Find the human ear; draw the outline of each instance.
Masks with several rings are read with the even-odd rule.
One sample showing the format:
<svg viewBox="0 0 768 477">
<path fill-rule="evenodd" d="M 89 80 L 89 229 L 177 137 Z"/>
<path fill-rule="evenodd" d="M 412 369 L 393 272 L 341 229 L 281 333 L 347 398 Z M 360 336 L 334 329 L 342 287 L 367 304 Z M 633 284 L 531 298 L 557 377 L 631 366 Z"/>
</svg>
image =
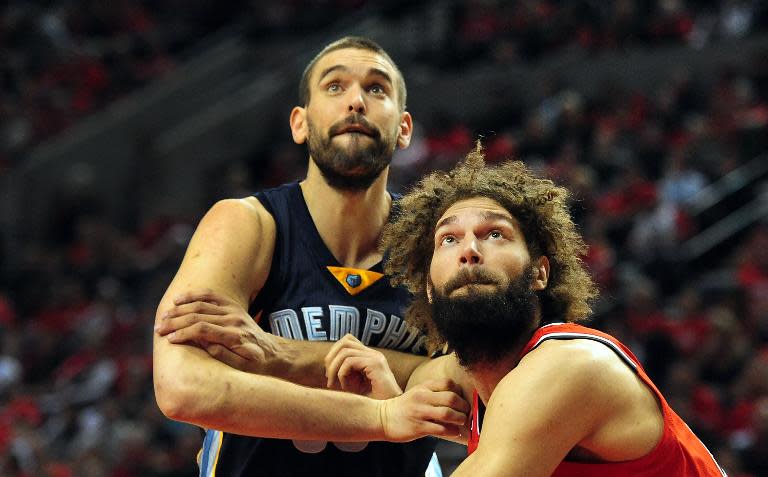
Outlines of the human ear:
<svg viewBox="0 0 768 477">
<path fill-rule="evenodd" d="M 550 270 L 550 265 L 548 257 L 541 255 L 536 261 L 533 271 L 533 277 L 532 289 L 535 291 L 539 291 L 543 290 L 547 287 Z"/>
<path fill-rule="evenodd" d="M 306 141 L 308 133 L 307 129 L 306 108 L 296 106 L 293 108 L 290 114 L 289 121 L 293 139 L 296 144 L 302 144 Z"/>
<path fill-rule="evenodd" d="M 399 125 L 399 129 L 397 141 L 398 147 L 404 149 L 408 147 L 410 143 L 412 135 L 413 129 L 413 123 L 411 115 L 407 111 L 402 113 L 401 120 Z"/>
</svg>

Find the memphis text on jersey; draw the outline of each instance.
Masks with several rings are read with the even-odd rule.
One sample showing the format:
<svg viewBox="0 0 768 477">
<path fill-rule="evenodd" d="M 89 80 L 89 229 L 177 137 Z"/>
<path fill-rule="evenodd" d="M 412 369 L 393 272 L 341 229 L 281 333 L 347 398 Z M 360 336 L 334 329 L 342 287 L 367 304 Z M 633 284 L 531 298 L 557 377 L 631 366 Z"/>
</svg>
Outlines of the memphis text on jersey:
<svg viewBox="0 0 768 477">
<path fill-rule="evenodd" d="M 290 339 L 316 341 L 337 341 L 349 332 L 367 346 L 394 349 L 419 354 L 424 352 L 425 337 L 416 328 L 397 316 L 385 314 L 376 310 L 368 309 L 363 313 L 356 307 L 341 305 L 330 305 L 328 306 L 309 306 L 300 308 L 298 312 L 293 309 L 283 309 L 269 314 L 269 324 L 273 334 Z"/>
</svg>

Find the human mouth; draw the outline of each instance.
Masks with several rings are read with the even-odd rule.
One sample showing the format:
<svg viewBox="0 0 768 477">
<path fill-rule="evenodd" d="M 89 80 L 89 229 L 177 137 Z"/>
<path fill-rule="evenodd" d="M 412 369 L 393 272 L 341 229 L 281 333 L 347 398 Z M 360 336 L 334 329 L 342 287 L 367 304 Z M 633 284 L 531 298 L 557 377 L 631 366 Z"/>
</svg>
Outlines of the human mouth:
<svg viewBox="0 0 768 477">
<path fill-rule="evenodd" d="M 448 282 L 445 286 L 445 292 L 449 295 L 453 294 L 459 290 L 463 290 L 482 289 L 486 287 L 498 286 L 498 281 L 488 273 L 481 272 L 479 273 L 475 273 L 461 272 L 461 273 Z"/>
<path fill-rule="evenodd" d="M 361 125 L 354 124 L 356 125 L 349 125 L 344 127 L 337 131 L 334 135 L 339 135 L 353 133 L 357 133 L 362 134 L 368 136 L 373 136 L 373 132 L 372 130 Z"/>
</svg>

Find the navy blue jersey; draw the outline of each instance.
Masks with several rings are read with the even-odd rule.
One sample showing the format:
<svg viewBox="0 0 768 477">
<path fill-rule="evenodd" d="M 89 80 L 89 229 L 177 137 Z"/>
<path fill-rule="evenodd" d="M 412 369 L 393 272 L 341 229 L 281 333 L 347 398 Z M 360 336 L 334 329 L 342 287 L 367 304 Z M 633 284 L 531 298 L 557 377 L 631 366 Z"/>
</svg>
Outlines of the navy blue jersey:
<svg viewBox="0 0 768 477">
<path fill-rule="evenodd" d="M 261 311 L 260 326 L 274 334 L 293 339 L 324 341 L 335 341 L 350 332 L 367 345 L 425 354 L 424 336 L 402 319 L 408 296 L 406 290 L 393 288 L 382 274 L 381 262 L 368 270 L 345 268 L 335 259 L 322 240 L 311 218 L 298 182 L 260 192 L 255 195 L 275 219 L 277 233 L 271 269 L 265 285 L 249 310 L 254 317 Z M 334 476 L 423 477 L 432 456 L 436 442 L 435 438 L 427 438 L 404 444 L 372 442 L 366 444 L 299 441 L 245 437 L 208 429 L 200 457 L 201 476 Z"/>
</svg>

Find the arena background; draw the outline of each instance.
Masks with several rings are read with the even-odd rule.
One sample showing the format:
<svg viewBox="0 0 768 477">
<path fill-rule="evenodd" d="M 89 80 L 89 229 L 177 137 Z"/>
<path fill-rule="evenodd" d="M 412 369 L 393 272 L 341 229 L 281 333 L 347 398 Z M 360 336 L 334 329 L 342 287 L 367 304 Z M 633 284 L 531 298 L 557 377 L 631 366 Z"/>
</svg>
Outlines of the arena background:
<svg viewBox="0 0 768 477">
<path fill-rule="evenodd" d="M 450 167 L 482 136 L 490 162 L 517 157 L 574 191 L 573 212 L 591 248 L 585 259 L 603 291 L 593 323 L 631 345 L 671 403 L 710 448 L 731 477 L 768 476 L 768 8 L 762 0 L 559 0 L 406 2 L 351 0 L 182 1 L 12 0 L 0 5 L 0 476 L 88 477 L 193 476 L 200 435 L 196 429 L 164 419 L 156 407 L 151 382 L 151 334 L 155 306 L 175 271 L 196 222 L 213 202 L 302 177 L 307 162 L 306 149 L 292 144 L 287 121 L 302 68 L 321 46 L 345 34 L 366 35 L 381 43 L 401 66 L 409 87 L 408 105 L 416 124 L 412 147 L 397 154 L 392 166 L 392 189 L 401 190 L 427 170 Z M 446 444 L 439 449 L 447 471 L 459 460 L 463 450 Z"/>
</svg>

